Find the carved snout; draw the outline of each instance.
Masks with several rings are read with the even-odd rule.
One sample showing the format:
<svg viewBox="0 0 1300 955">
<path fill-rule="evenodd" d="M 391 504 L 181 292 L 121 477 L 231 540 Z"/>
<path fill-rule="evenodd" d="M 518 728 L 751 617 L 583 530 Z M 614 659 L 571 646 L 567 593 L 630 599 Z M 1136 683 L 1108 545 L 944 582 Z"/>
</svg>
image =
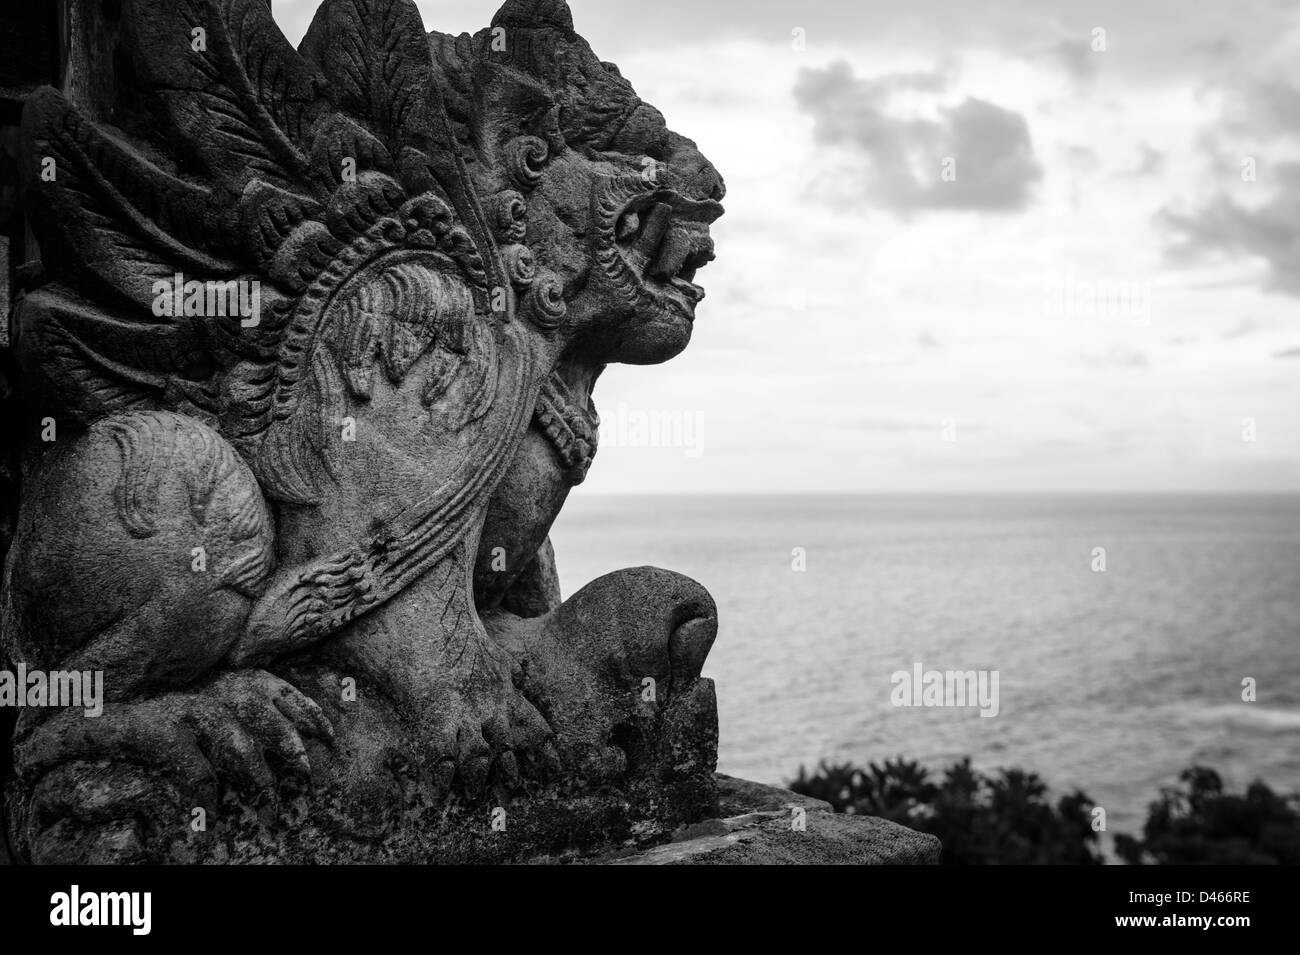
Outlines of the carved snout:
<svg viewBox="0 0 1300 955">
<path fill-rule="evenodd" d="M 725 183 L 721 175 L 713 165 L 699 150 L 694 142 L 679 134 L 669 132 L 669 153 L 666 161 L 674 181 L 673 187 L 685 195 L 698 200 L 711 200 L 716 203 L 722 201 L 726 194 Z"/>
</svg>

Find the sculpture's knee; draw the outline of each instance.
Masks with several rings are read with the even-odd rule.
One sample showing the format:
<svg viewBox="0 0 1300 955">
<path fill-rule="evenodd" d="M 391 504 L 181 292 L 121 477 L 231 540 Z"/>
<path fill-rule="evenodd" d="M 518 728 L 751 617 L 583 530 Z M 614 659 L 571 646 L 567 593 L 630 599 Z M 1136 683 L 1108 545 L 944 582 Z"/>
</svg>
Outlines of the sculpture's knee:
<svg viewBox="0 0 1300 955">
<path fill-rule="evenodd" d="M 244 462 L 215 431 L 189 418 L 166 412 L 120 414 L 101 420 L 67 446 L 54 449 L 38 468 L 24 497 L 6 590 L 5 610 L 17 655 L 33 667 L 61 663 L 75 656 L 83 665 L 124 666 L 142 679 L 168 682 L 198 675 L 215 664 L 238 635 L 250 598 L 272 568 L 273 538 L 271 520 L 255 480 Z"/>
</svg>

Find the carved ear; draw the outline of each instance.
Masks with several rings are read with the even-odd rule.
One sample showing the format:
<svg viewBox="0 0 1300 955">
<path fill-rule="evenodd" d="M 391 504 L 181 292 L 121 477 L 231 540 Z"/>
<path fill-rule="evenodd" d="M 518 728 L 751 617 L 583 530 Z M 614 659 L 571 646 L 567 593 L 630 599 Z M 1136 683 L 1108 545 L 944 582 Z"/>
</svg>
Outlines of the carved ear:
<svg viewBox="0 0 1300 955">
<path fill-rule="evenodd" d="M 566 0 L 507 0 L 492 20 L 491 27 L 520 28 L 536 28 L 549 26 L 570 33 L 574 30 L 572 15 Z"/>
</svg>

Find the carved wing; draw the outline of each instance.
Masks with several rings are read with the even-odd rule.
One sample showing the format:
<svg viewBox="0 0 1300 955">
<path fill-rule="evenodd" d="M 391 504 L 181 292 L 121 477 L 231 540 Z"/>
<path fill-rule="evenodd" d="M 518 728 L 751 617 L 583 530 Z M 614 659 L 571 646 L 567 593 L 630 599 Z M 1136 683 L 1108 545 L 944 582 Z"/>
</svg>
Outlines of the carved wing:
<svg viewBox="0 0 1300 955">
<path fill-rule="evenodd" d="M 465 360 L 492 348 L 487 293 L 499 268 L 493 239 L 450 133 L 420 18 L 411 0 L 326 0 L 298 53 L 284 40 L 263 0 L 128 0 L 124 14 L 128 52 L 161 117 L 127 116 L 123 132 L 98 127 L 50 88 L 35 94 L 25 115 L 26 193 L 51 284 L 26 313 L 23 362 L 51 399 L 84 420 L 133 406 L 178 408 L 209 420 L 244 451 L 273 495 L 305 504 L 320 499 L 309 472 L 276 449 L 318 439 L 319 421 L 297 421 L 304 387 L 323 395 L 336 371 L 354 391 L 365 388 L 371 360 L 380 360 L 392 378 L 432 347 L 440 370 L 427 398 L 437 401 L 456 374 L 490 376 L 491 355 Z M 338 336 L 324 325 L 357 314 L 329 307 L 352 270 L 386 248 L 424 248 L 448 276 L 446 299 L 424 328 L 400 321 L 383 330 L 372 317 L 348 326 L 330 370 L 316 356 L 317 345 Z M 259 327 L 245 328 L 238 317 L 156 315 L 157 288 L 181 275 L 185 281 L 259 283 L 262 305 Z M 267 438 L 281 423 L 290 434 Z"/>
</svg>

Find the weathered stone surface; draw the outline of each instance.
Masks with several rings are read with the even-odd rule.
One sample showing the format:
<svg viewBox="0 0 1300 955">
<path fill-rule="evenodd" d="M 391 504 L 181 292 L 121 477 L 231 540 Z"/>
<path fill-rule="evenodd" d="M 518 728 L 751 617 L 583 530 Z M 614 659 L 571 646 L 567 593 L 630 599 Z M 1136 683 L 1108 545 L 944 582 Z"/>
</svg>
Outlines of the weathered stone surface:
<svg viewBox="0 0 1300 955">
<path fill-rule="evenodd" d="M 730 777 L 718 775 L 720 818 L 683 828 L 669 844 L 642 851 L 603 856 L 597 863 L 624 865 L 932 865 L 939 863 L 940 840 L 879 818 L 833 813 L 829 804 L 781 789 Z M 803 808 L 805 829 L 795 830 L 792 824 L 795 808 Z"/>
<path fill-rule="evenodd" d="M 785 789 L 719 773 L 714 775 L 718 783 L 719 815 L 725 817 L 739 816 L 747 812 L 759 812 L 779 810 L 787 810 L 792 807 L 802 807 L 808 810 L 831 811 L 831 805 L 824 801 Z"/>
<path fill-rule="evenodd" d="M 213 861 L 503 861 L 655 840 L 715 813 L 716 708 L 712 683 L 699 676 L 718 624 L 709 594 L 682 576 L 646 567 L 608 575 L 561 603 L 548 530 L 597 450 L 593 385 L 608 363 L 659 364 L 688 345 L 724 186 L 710 163 L 577 35 L 563 0 L 510 0 L 477 35 L 427 34 L 411 0 L 325 0 L 298 51 L 279 34 L 264 0 L 122 0 L 103 83 L 37 90 L 25 101 L 21 171 L 24 203 L 42 258 L 25 276 L 13 320 L 23 464 L 19 512 L 0 605 L 0 658 L 31 669 L 103 672 L 104 712 L 21 710 L 5 820 L 15 854 L 34 862 Z"/>
</svg>

